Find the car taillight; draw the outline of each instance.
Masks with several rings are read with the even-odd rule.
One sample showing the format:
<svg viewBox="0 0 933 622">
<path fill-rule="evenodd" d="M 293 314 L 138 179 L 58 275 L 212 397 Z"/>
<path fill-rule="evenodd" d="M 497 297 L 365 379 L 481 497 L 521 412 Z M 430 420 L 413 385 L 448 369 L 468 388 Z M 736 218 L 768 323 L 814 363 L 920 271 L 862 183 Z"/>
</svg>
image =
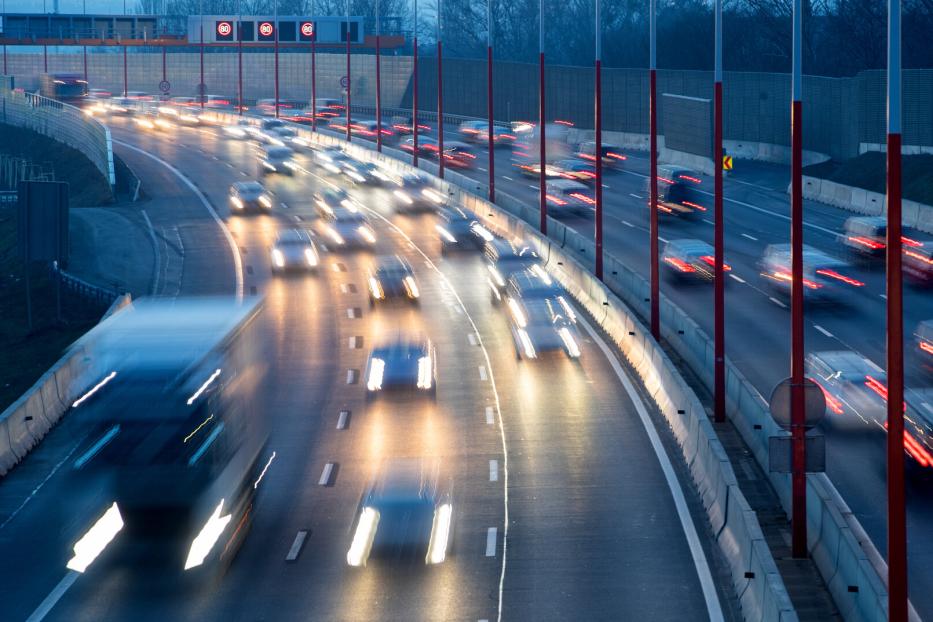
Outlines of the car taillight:
<svg viewBox="0 0 933 622">
<path fill-rule="evenodd" d="M 851 278 L 829 269 L 819 269 L 815 272 L 820 275 L 832 278 L 853 286 L 858 287 L 864 286 L 863 282 Z"/>
<path fill-rule="evenodd" d="M 673 266 L 680 271 L 686 273 L 691 273 L 696 271 L 693 266 L 679 259 L 671 257 L 668 257 L 663 260 Z"/>
<path fill-rule="evenodd" d="M 933 355 L 933 342 L 921 341 L 919 345 L 921 350 L 930 354 Z"/>
<path fill-rule="evenodd" d="M 911 434 L 905 430 L 904 433 L 904 446 L 905 450 L 911 457 L 915 459 L 920 466 L 927 467 L 933 466 L 933 457 L 925 447 L 915 438 Z M 888 425 L 886 421 L 883 426 L 887 432 Z"/>
<path fill-rule="evenodd" d="M 905 237 L 907 236 L 902 236 L 901 240 L 903 245 L 911 247 L 922 247 L 924 243 Z"/>
<path fill-rule="evenodd" d="M 861 236 L 849 236 L 848 240 L 854 243 L 865 247 L 871 250 L 877 250 L 885 248 L 885 244 L 872 239 Z"/>
<path fill-rule="evenodd" d="M 866 375 L 866 379 L 864 383 L 866 386 L 886 401 L 888 396 L 888 391 L 885 385 L 876 379 L 871 376 Z"/>
<path fill-rule="evenodd" d="M 840 401 L 834 397 L 818 382 L 814 381 L 821 390 L 825 398 L 827 406 L 836 414 L 843 414 L 844 410 Z"/>
<path fill-rule="evenodd" d="M 627 156 L 613 152 L 607 152 L 607 157 L 620 160 L 626 160 Z"/>
<path fill-rule="evenodd" d="M 933 266 L 933 257 L 928 257 L 921 253 L 916 252 L 908 250 L 904 250 L 904 254 L 907 256 L 917 260 L 921 263 Z"/>
<path fill-rule="evenodd" d="M 709 265 L 715 267 L 715 257 L 708 255 L 706 256 L 702 256 L 700 259 Z M 727 264 L 723 263 L 723 271 L 731 271 L 731 267 Z"/>
<path fill-rule="evenodd" d="M 548 200 L 558 205 L 562 206 L 567 204 L 567 201 L 564 200 L 558 197 L 548 194 L 546 196 L 547 200 Z"/>
<path fill-rule="evenodd" d="M 707 211 L 705 207 L 696 203 L 684 200 L 682 204 L 686 206 L 692 207 L 700 211 Z"/>
<path fill-rule="evenodd" d="M 595 205 L 596 201 L 592 198 L 588 196 L 581 193 L 570 193 L 569 196 L 573 197 L 589 205 Z"/>
<path fill-rule="evenodd" d="M 692 182 L 697 184 L 701 184 L 702 180 L 698 178 L 692 176 L 680 174 L 679 177 L 680 179 Z"/>
<path fill-rule="evenodd" d="M 778 272 L 773 272 L 771 276 L 776 279 L 789 282 L 792 281 L 792 276 L 790 272 L 776 271 Z M 823 286 L 820 284 L 805 278 L 802 279 L 802 280 L 805 287 L 815 290 L 820 288 Z"/>
</svg>

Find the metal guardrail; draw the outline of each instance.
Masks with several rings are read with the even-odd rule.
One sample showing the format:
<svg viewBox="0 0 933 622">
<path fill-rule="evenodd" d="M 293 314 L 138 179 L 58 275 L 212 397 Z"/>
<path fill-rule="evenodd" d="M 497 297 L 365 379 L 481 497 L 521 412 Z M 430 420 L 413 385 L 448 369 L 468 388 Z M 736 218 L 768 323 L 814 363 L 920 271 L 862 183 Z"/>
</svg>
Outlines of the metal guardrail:
<svg viewBox="0 0 933 622">
<path fill-rule="evenodd" d="M 53 262 L 50 271 L 52 278 L 57 281 L 66 289 L 88 300 L 103 305 L 110 305 L 122 295 L 117 287 L 112 289 L 95 285 L 87 282 L 60 269 L 56 262 Z"/>
</svg>

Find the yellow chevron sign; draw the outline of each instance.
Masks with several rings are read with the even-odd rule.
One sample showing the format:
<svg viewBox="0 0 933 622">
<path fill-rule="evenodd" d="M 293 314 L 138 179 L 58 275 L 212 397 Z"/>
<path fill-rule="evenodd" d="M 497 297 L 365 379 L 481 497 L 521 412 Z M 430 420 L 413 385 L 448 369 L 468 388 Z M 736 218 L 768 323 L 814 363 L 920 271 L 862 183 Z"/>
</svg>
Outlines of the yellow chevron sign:
<svg viewBox="0 0 933 622">
<path fill-rule="evenodd" d="M 733 161 L 732 156 L 724 155 L 723 158 L 723 170 L 729 171 L 733 169 Z"/>
</svg>

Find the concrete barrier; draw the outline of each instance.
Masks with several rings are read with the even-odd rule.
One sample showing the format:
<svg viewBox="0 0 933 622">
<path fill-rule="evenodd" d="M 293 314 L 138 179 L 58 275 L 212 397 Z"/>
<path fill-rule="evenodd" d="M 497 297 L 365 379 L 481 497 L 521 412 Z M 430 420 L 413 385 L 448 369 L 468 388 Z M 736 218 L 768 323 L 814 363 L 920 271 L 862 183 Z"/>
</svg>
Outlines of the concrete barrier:
<svg viewBox="0 0 933 622">
<path fill-rule="evenodd" d="M 45 373 L 27 392 L 0 414 L 0 476 L 5 475 L 30 452 L 58 422 L 79 394 L 87 389 L 87 380 L 81 380 L 83 375 L 83 353 L 77 350 L 71 350 Z M 102 320 L 130 304 L 130 294 L 125 294 L 116 300 L 104 315 Z"/>
<path fill-rule="evenodd" d="M 803 176 L 803 197 L 860 214 L 874 216 L 882 216 L 886 214 L 886 195 L 813 177 Z M 913 228 L 926 233 L 933 233 L 933 207 L 913 201 L 902 200 L 902 222 L 904 226 Z"/>
</svg>

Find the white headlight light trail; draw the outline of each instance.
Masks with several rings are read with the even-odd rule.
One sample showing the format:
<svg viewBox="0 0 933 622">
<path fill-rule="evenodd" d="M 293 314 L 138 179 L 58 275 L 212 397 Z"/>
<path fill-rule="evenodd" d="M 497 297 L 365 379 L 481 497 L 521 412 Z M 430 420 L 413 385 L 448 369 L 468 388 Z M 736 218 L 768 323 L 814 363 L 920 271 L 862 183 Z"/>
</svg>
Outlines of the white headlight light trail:
<svg viewBox="0 0 933 622">
<path fill-rule="evenodd" d="M 554 282 L 553 281 L 549 274 L 545 271 L 543 267 L 538 264 L 532 265 L 532 270 L 545 284 L 550 285 Z"/>
<path fill-rule="evenodd" d="M 409 275 L 404 278 L 404 281 L 409 297 L 414 299 L 419 298 L 420 292 L 418 287 L 413 277 Z"/>
<path fill-rule="evenodd" d="M 440 225 L 436 225 L 435 227 L 438 232 L 441 236 L 444 239 L 448 242 L 453 244 L 457 243 L 457 239 L 446 229 Z"/>
<path fill-rule="evenodd" d="M 271 209 L 272 205 L 271 200 L 265 195 L 260 195 L 258 201 L 264 206 Z"/>
<path fill-rule="evenodd" d="M 449 539 L 450 529 L 452 514 L 452 506 L 448 502 L 438 507 L 435 512 L 430 541 L 426 558 L 426 562 L 430 564 L 439 564 L 446 560 L 446 552 Z"/>
<path fill-rule="evenodd" d="M 576 358 L 580 357 L 581 353 L 579 346 L 567 326 L 560 328 L 558 332 L 566 347 L 568 355 L 572 358 Z"/>
<path fill-rule="evenodd" d="M 367 381 L 367 389 L 370 391 L 376 391 L 381 390 L 383 382 L 385 367 L 385 361 L 379 358 L 372 358 L 370 364 L 370 372 Z M 419 366 L 419 374 L 420 372 L 420 364 Z"/>
<path fill-rule="evenodd" d="M 505 282 L 504 278 L 500 272 L 493 266 L 489 264 L 488 269 L 492 276 L 494 281 L 499 287 L 505 287 Z"/>
<path fill-rule="evenodd" d="M 232 518 L 230 514 L 222 516 L 220 514 L 223 508 L 224 500 L 222 499 L 199 533 L 193 540 L 185 565 L 185 570 L 200 566 L 204 561 Z"/>
<path fill-rule="evenodd" d="M 525 329 L 521 328 L 518 331 L 519 339 L 521 343 L 524 353 L 527 358 L 536 358 L 536 352 L 533 344 L 528 334 Z"/>
<path fill-rule="evenodd" d="M 339 245 L 343 245 L 345 242 L 344 238 L 332 227 L 327 227 L 326 231 L 331 238 Z"/>
<path fill-rule="evenodd" d="M 357 230 L 361 236 L 370 244 L 375 244 L 376 240 L 374 233 L 365 225 L 361 225 Z"/>
<path fill-rule="evenodd" d="M 413 200 L 408 196 L 408 194 L 400 190 L 395 190 L 393 193 L 394 195 L 409 205 L 413 204 Z"/>
<path fill-rule="evenodd" d="M 422 356 L 418 362 L 418 373 L 417 388 L 422 389 L 431 389 L 433 372 L 431 356 Z"/>
<path fill-rule="evenodd" d="M 379 299 L 381 300 L 384 296 L 384 291 L 379 281 L 374 277 L 369 277 L 369 283 L 370 291 L 374 299 Z"/>
<path fill-rule="evenodd" d="M 378 511 L 371 507 L 364 507 L 361 513 L 360 518 L 350 548 L 347 553 L 347 563 L 351 566 L 358 566 L 365 565 L 367 559 L 375 536 L 380 516 Z"/>
<path fill-rule="evenodd" d="M 521 328 L 525 328 L 527 324 L 527 321 L 524 313 L 514 298 L 509 298 L 508 305 L 510 312 L 516 324 Z"/>
<path fill-rule="evenodd" d="M 275 266 L 280 268 L 285 266 L 285 258 L 283 253 L 278 249 L 273 249 L 272 254 L 272 259 Z"/>
<path fill-rule="evenodd" d="M 310 248 L 306 248 L 304 252 L 305 258 L 309 266 L 313 267 L 318 265 L 318 258 L 314 250 Z"/>
<path fill-rule="evenodd" d="M 74 555 L 66 564 L 67 568 L 83 573 L 87 568 L 101 553 L 123 527 L 124 523 L 117 504 L 114 502 L 108 509 L 73 547 Z"/>
<path fill-rule="evenodd" d="M 573 309 L 564 296 L 559 296 L 558 299 L 561 306 L 564 310 L 568 317 L 573 323 L 577 323 L 577 318 L 576 314 Z"/>
<path fill-rule="evenodd" d="M 480 237 L 485 241 L 492 241 L 494 238 L 493 234 L 489 231 L 482 225 L 475 221 L 471 226 L 472 230 Z"/>
</svg>

